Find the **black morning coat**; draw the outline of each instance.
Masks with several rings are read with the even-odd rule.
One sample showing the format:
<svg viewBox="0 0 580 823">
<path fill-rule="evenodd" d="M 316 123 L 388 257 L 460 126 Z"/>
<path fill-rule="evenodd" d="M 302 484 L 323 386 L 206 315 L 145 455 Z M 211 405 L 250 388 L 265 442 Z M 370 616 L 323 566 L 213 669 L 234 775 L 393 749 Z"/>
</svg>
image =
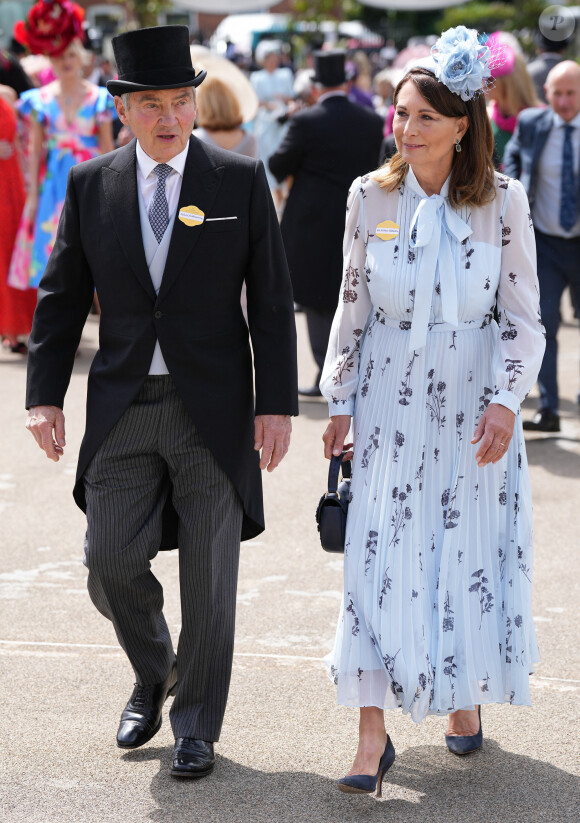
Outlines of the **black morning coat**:
<svg viewBox="0 0 580 823">
<path fill-rule="evenodd" d="M 98 446 L 139 392 L 147 376 L 157 338 L 173 382 L 204 441 L 233 482 L 244 505 L 242 539 L 252 538 L 265 528 L 258 452 L 254 450 L 254 414 L 298 414 L 296 340 L 291 286 L 278 223 L 262 163 L 209 146 L 191 136 L 178 207 L 195 206 L 208 218 L 237 217 L 188 227 L 176 217 L 162 283 L 156 296 L 145 257 L 140 226 L 136 169 L 136 143 L 72 167 L 55 245 L 39 287 L 39 297 L 29 344 L 27 407 L 41 405 L 63 406 L 80 338 L 96 289 L 101 307 L 99 347 L 91 366 L 88 382 L 86 429 L 80 452 L 73 498 L 85 510 L 83 475 Z M 164 515 L 163 549 L 176 547 L 177 519 L 169 496 Z M 240 305 L 240 290 L 246 280 L 249 332 Z"/>
<path fill-rule="evenodd" d="M 296 302 L 306 307 L 324 311 L 334 311 L 337 305 L 343 268 L 342 248 L 348 191 L 354 179 L 377 168 L 383 136 L 383 119 L 373 111 L 350 101 L 343 95 L 334 95 L 292 117 L 287 135 L 269 161 L 269 169 L 279 181 L 291 175 L 293 179 L 281 226 Z"/>
</svg>

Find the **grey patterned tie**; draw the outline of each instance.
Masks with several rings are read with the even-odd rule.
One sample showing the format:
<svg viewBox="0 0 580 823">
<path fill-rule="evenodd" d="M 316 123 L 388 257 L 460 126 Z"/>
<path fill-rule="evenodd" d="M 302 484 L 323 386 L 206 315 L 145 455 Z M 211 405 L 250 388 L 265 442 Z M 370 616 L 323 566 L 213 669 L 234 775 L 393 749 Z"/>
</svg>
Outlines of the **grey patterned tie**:
<svg viewBox="0 0 580 823">
<path fill-rule="evenodd" d="M 169 214 L 165 188 L 166 180 L 169 175 L 172 171 L 172 167 L 166 164 L 159 164 L 153 169 L 157 177 L 157 186 L 149 208 L 148 215 L 150 224 L 158 243 L 160 243 L 162 239 L 169 222 Z"/>
</svg>

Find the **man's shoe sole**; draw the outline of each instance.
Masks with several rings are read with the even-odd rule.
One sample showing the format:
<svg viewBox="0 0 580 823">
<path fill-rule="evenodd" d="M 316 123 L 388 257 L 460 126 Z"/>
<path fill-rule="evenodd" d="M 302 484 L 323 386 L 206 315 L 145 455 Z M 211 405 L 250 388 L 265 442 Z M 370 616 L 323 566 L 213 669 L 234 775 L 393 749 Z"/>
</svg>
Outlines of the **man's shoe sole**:
<svg viewBox="0 0 580 823">
<path fill-rule="evenodd" d="M 193 772 L 171 769 L 169 774 L 174 777 L 183 778 L 195 779 L 204 777 L 210 774 L 214 769 L 215 764 L 213 764 L 206 769 L 198 771 Z"/>
</svg>

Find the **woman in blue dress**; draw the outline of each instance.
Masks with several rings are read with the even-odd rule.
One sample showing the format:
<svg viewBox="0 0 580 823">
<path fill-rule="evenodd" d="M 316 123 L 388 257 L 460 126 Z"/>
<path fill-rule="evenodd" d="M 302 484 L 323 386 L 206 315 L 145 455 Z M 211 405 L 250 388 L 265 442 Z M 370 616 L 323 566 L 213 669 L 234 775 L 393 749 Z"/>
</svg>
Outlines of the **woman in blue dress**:
<svg viewBox="0 0 580 823">
<path fill-rule="evenodd" d="M 493 172 L 493 144 L 483 91 L 490 74 L 488 49 L 478 43 L 477 33 L 460 26 L 441 35 L 428 65 L 411 69 L 395 90 L 394 130 L 398 151 L 388 165 L 354 182 L 349 197 L 344 246 L 344 277 L 321 384 L 332 417 L 324 436 L 326 458 L 341 452 L 352 423 L 353 479 L 346 538 L 342 613 L 329 665 L 340 703 L 360 709 L 359 744 L 351 772 L 338 783 L 342 791 L 369 792 L 378 787 L 396 755 L 385 728 L 383 709 L 399 707 L 419 723 L 429 714 L 449 715 L 446 744 L 454 754 L 466 754 L 482 746 L 481 704 L 506 702 L 526 706 L 530 701 L 528 678 L 538 657 L 531 610 L 532 549 L 531 494 L 519 405 L 536 380 L 545 342 L 539 312 L 534 236 L 526 196 L 520 183 Z"/>
<path fill-rule="evenodd" d="M 37 287 L 43 273 L 55 240 L 56 232 L 64 200 L 69 169 L 74 165 L 102 153 L 113 150 L 112 120 L 115 115 L 113 99 L 106 89 L 82 79 L 83 48 L 79 40 L 75 38 L 60 55 L 50 58 L 56 80 L 43 87 L 22 93 L 18 107 L 21 115 L 30 118 L 29 167 L 29 188 L 23 219 L 34 228 L 29 276 L 29 287 Z M 26 241 L 26 234 L 20 233 L 15 252 L 15 261 L 22 258 L 18 244 Z"/>
</svg>

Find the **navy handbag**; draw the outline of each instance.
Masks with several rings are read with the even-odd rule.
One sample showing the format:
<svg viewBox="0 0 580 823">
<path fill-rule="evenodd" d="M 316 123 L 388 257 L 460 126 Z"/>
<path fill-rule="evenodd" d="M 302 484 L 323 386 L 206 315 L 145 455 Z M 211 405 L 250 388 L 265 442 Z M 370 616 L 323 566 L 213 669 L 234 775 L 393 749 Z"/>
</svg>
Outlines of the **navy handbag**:
<svg viewBox="0 0 580 823">
<path fill-rule="evenodd" d="M 345 451 L 339 456 L 332 456 L 330 463 L 328 481 L 328 490 L 320 499 L 316 512 L 316 519 L 322 547 L 327 551 L 339 553 L 344 551 L 346 523 L 350 496 L 351 474 L 351 461 L 342 462 Z M 339 483 L 339 474 L 342 468 L 342 478 Z"/>
</svg>

